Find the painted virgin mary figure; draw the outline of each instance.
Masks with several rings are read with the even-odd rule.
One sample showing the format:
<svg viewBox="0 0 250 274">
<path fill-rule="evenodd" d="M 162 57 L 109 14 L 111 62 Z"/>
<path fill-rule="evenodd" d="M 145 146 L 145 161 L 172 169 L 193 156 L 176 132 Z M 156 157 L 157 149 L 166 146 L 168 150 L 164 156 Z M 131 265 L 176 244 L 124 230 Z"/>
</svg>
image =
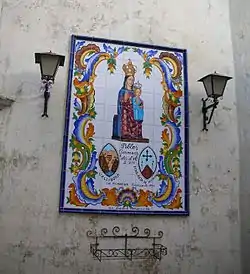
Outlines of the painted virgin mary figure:
<svg viewBox="0 0 250 274">
<path fill-rule="evenodd" d="M 113 134 L 112 138 L 117 140 L 131 142 L 149 142 L 148 139 L 143 138 L 142 133 L 142 124 L 143 120 L 137 118 L 137 117 L 134 113 L 134 104 L 133 104 L 135 96 L 134 87 L 136 68 L 130 59 L 127 64 L 124 64 L 122 68 L 125 74 L 123 85 L 119 92 L 118 96 L 117 107 L 117 114 L 113 118 Z"/>
</svg>

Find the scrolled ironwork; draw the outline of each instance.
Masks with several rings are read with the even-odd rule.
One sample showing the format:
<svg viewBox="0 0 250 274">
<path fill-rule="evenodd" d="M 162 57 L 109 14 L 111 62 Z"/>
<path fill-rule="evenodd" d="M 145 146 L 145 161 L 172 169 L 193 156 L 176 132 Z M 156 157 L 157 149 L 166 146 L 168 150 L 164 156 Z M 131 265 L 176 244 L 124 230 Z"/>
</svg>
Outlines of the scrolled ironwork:
<svg viewBox="0 0 250 274">
<path fill-rule="evenodd" d="M 162 238 L 163 236 L 163 232 L 162 231 L 158 231 L 158 238 Z"/>
<path fill-rule="evenodd" d="M 96 235 L 96 231 L 88 230 L 86 233 L 87 237 L 95 237 Z"/>
<path fill-rule="evenodd" d="M 149 228 L 145 228 L 144 231 L 145 236 L 148 237 L 150 236 L 151 232 Z"/>
<path fill-rule="evenodd" d="M 107 257 L 118 257 L 120 254 L 120 250 L 114 249 L 103 249 L 102 251 L 103 255 L 105 255 Z"/>
<path fill-rule="evenodd" d="M 102 259 L 102 251 L 100 250 L 96 250 L 95 254 L 93 254 L 95 258 L 97 258 L 101 263 Z"/>
<path fill-rule="evenodd" d="M 115 236 L 119 236 L 120 228 L 121 227 L 115 226 L 114 226 L 112 230 L 112 234 Z"/>
<path fill-rule="evenodd" d="M 161 246 L 161 255 L 166 256 L 167 254 L 167 248 L 163 246 Z"/>
<path fill-rule="evenodd" d="M 103 260 L 108 260 L 112 259 L 117 260 L 125 260 L 142 259 L 146 259 L 151 258 L 157 260 L 161 260 L 163 256 L 167 256 L 167 248 L 161 244 L 156 242 L 158 238 L 158 240 L 163 237 L 163 232 L 161 231 L 158 232 L 157 235 L 151 235 L 151 232 L 149 228 L 145 228 L 140 235 L 140 230 L 136 225 L 131 228 L 132 234 L 121 234 L 119 225 L 112 228 L 110 235 L 107 228 L 102 228 L 100 232 L 99 236 L 97 236 L 96 232 L 88 231 L 87 234 L 88 237 L 95 237 L 95 242 L 90 244 L 90 253 L 92 254 L 93 258 L 99 260 L 100 262 Z M 100 244 L 99 241 L 103 238 L 124 239 L 123 248 L 113 248 L 106 249 L 100 248 Z M 152 242 L 150 247 L 140 248 L 130 248 L 129 240 L 133 240 L 133 244 L 135 239 L 144 239 L 151 240 Z"/>
<path fill-rule="evenodd" d="M 137 236 L 138 236 L 140 231 L 138 227 L 137 226 L 133 226 L 131 229 L 132 233 L 132 236 L 136 237 Z"/>
<path fill-rule="evenodd" d="M 100 232 L 100 234 L 103 238 L 104 237 L 107 235 L 108 232 L 108 229 L 106 228 L 102 228 Z"/>
</svg>

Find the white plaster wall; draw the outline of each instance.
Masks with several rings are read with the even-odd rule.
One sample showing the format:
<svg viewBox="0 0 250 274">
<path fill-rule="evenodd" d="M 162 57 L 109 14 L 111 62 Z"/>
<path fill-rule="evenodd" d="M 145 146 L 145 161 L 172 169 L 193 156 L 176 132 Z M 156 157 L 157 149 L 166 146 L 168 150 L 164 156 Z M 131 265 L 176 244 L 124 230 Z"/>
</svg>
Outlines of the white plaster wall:
<svg viewBox="0 0 250 274">
<path fill-rule="evenodd" d="M 202 124 L 200 111 L 204 88 L 195 81 L 200 77 L 215 70 L 219 72 L 234 76 L 232 44 L 231 39 L 228 0 L 195 0 L 189 1 L 151 0 L 143 1 L 129 0 L 125 1 L 99 0 L 35 0 L 2 0 L 0 20 L 0 93 L 14 97 L 16 101 L 12 107 L 0 112 L 0 268 L 0 273 L 9 274 L 21 273 L 30 274 L 51 273 L 55 274 L 82 273 L 127 273 L 194 274 L 198 273 L 235 274 L 240 273 L 239 204 L 238 144 L 234 81 L 228 84 L 224 100 L 220 104 L 207 133 L 201 133 Z M 139 216 L 75 215 L 58 213 L 61 158 L 70 37 L 72 33 L 77 34 L 179 47 L 188 49 L 190 105 L 190 217 Z M 168 247 L 169 253 L 159 264 L 149 261 L 124 262 L 114 261 L 100 263 L 92 260 L 89 253 L 89 242 L 86 236 L 86 229 L 111 227 L 120 224 L 125 230 L 136 224 L 141 228 L 148 226 L 154 231 L 160 229 L 164 231 L 165 235 L 162 243 Z M 60 68 L 49 104 L 49 119 L 43 121 L 40 117 L 44 101 L 39 91 L 39 67 L 34 64 L 34 52 L 50 50 L 67 55 L 66 67 Z"/>
<path fill-rule="evenodd" d="M 249 216 L 250 200 L 249 168 L 250 142 L 250 121 L 249 117 L 250 109 L 250 95 L 249 91 L 250 83 L 250 53 L 249 49 L 250 37 L 249 29 L 250 23 L 250 2 L 242 0 L 243 1 L 230 1 L 230 7 L 233 48 L 234 50 L 235 80 L 237 103 L 237 108 L 240 145 L 239 153 L 240 157 L 240 189 L 239 187 L 241 226 L 241 251 L 242 273 L 250 273 L 249 247 L 250 243 L 250 220 Z"/>
</svg>

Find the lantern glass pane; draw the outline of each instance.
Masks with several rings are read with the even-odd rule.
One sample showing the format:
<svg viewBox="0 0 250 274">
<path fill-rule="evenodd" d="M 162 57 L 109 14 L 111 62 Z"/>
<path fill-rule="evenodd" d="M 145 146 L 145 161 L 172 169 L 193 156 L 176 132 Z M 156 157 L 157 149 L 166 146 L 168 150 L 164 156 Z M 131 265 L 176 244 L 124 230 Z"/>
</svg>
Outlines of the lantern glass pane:
<svg viewBox="0 0 250 274">
<path fill-rule="evenodd" d="M 58 68 L 59 62 L 59 56 L 47 55 L 41 55 L 41 63 L 42 77 L 46 77 L 54 78 L 55 75 Z"/>
<path fill-rule="evenodd" d="M 206 77 L 202 80 L 206 91 L 208 97 L 212 97 L 212 91 L 213 93 L 212 86 L 212 75 L 211 77 L 210 75 Z"/>
<path fill-rule="evenodd" d="M 217 76 L 213 76 L 214 93 L 214 97 L 216 98 L 220 98 L 219 97 L 223 96 L 224 91 L 226 86 L 227 80 L 228 82 L 228 77 Z"/>
</svg>

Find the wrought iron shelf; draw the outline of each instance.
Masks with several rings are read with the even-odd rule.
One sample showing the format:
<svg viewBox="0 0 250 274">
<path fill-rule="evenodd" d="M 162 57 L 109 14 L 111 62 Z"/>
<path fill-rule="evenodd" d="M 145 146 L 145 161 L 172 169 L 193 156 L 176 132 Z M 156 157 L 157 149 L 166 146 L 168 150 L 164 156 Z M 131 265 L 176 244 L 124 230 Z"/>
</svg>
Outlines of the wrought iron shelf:
<svg viewBox="0 0 250 274">
<path fill-rule="evenodd" d="M 90 244 L 90 252 L 94 259 L 101 261 L 106 260 L 129 260 L 131 261 L 135 259 L 147 259 L 149 258 L 161 261 L 162 257 L 167 255 L 167 248 L 161 244 L 157 243 L 156 242 L 163 237 L 163 232 L 159 231 L 156 235 L 151 236 L 151 232 L 150 229 L 146 228 L 143 230 L 143 234 L 141 234 L 139 228 L 134 226 L 131 230 L 131 234 L 121 234 L 119 226 L 115 226 L 112 230 L 110 235 L 107 228 L 103 228 L 98 235 L 95 231 L 87 231 L 87 237 L 95 239 L 95 242 Z M 123 240 L 123 246 L 120 248 L 100 248 L 100 241 L 107 238 L 114 239 L 119 239 Z M 129 240 L 133 240 L 140 239 L 151 240 L 151 246 L 144 248 L 129 248 Z"/>
</svg>

